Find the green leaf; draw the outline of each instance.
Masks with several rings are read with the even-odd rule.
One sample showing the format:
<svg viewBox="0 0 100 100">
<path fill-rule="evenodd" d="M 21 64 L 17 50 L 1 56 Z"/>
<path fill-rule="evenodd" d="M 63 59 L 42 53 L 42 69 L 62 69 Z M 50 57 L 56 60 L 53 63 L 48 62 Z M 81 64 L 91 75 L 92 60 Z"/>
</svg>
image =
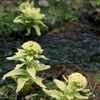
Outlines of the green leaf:
<svg viewBox="0 0 100 100">
<path fill-rule="evenodd" d="M 40 27 L 37 25 L 33 25 L 33 29 L 34 27 L 38 36 L 41 36 Z"/>
<path fill-rule="evenodd" d="M 19 54 L 20 52 L 21 54 L 26 52 L 24 51 L 26 50 L 21 49 L 17 49 Z"/>
<path fill-rule="evenodd" d="M 35 83 L 39 85 L 41 87 L 46 88 L 44 84 L 42 82 L 42 78 L 41 78 L 37 76 L 36 75 L 36 79 L 33 79 Z"/>
<path fill-rule="evenodd" d="M 23 57 L 19 55 L 16 55 L 12 57 L 7 57 L 8 60 L 19 60 L 19 58 Z"/>
<path fill-rule="evenodd" d="M 82 92 L 90 92 L 90 89 L 83 89 Z"/>
<path fill-rule="evenodd" d="M 56 79 L 54 79 L 54 81 L 59 89 L 61 89 L 65 94 L 68 90 L 67 89 L 67 87 L 64 82 L 60 81 Z"/>
<path fill-rule="evenodd" d="M 45 100 L 42 98 L 40 98 L 40 100 Z"/>
<path fill-rule="evenodd" d="M 32 78 L 36 79 L 36 70 L 33 65 L 31 65 L 31 64 L 27 66 L 26 69 L 26 70 Z"/>
<path fill-rule="evenodd" d="M 62 75 L 62 76 L 67 83 L 68 81 L 64 75 Z"/>
<path fill-rule="evenodd" d="M 32 60 L 32 64 L 38 72 L 39 71 L 45 70 L 51 67 L 48 65 L 40 64 L 38 60 Z"/>
<path fill-rule="evenodd" d="M 49 60 L 49 58 L 47 58 L 43 55 L 36 55 L 36 58 L 42 58 L 46 60 Z"/>
<path fill-rule="evenodd" d="M 26 59 L 29 63 L 30 62 L 33 60 L 33 56 L 27 56 Z"/>
<path fill-rule="evenodd" d="M 44 26 L 45 27 L 46 27 L 44 23 L 40 20 L 39 20 L 35 21 L 35 22 Z"/>
<path fill-rule="evenodd" d="M 27 95 L 25 98 L 28 100 L 33 97 L 37 96 L 39 94 L 30 94 L 32 95 Z"/>
<path fill-rule="evenodd" d="M 16 52 L 16 55 L 26 55 L 26 51 L 22 49 L 18 49 L 17 48 L 18 52 Z"/>
<path fill-rule="evenodd" d="M 8 77 L 9 77 L 17 75 L 27 75 L 29 74 L 25 71 L 27 70 L 21 69 L 15 69 L 11 71 L 4 75 L 2 79 L 5 80 L 7 76 Z"/>
<path fill-rule="evenodd" d="M 45 70 L 50 68 L 50 66 L 48 65 L 40 64 L 40 66 L 38 66 L 37 65 L 36 70 L 39 71 Z"/>
<path fill-rule="evenodd" d="M 19 62 L 20 61 L 25 64 L 26 62 L 24 58 L 23 56 L 23 58 L 19 58 Z"/>
<path fill-rule="evenodd" d="M 57 99 L 57 100 L 61 100 L 62 95 L 63 96 L 62 92 L 60 92 L 56 90 L 48 90 L 44 89 L 42 90 L 48 94 L 48 95 Z"/>
<path fill-rule="evenodd" d="M 31 32 L 31 28 L 27 28 L 29 27 L 25 28 L 27 29 L 27 34 L 24 35 L 28 36 Z"/>
<path fill-rule="evenodd" d="M 70 94 L 71 95 L 67 95 L 68 100 L 73 100 L 74 97 L 72 93 L 72 95 Z"/>
<path fill-rule="evenodd" d="M 74 91 L 76 92 L 73 92 L 73 95 L 77 98 L 81 100 L 82 99 L 88 99 L 88 97 L 87 96 L 83 96 L 78 92 Z"/>
<path fill-rule="evenodd" d="M 22 16 L 20 16 L 16 17 L 13 21 L 15 23 L 23 23 L 22 18 Z"/>
<path fill-rule="evenodd" d="M 27 76 L 18 76 L 17 78 L 17 82 L 18 86 L 17 87 L 16 92 L 18 92 L 23 88 L 25 84 L 29 79 L 29 77 Z"/>
<path fill-rule="evenodd" d="M 25 64 L 17 64 L 15 68 L 16 69 L 22 68 L 21 67 Z"/>
<path fill-rule="evenodd" d="M 32 60 L 31 64 L 35 67 L 36 70 L 38 66 L 39 68 L 40 66 L 39 60 Z"/>
<path fill-rule="evenodd" d="M 26 54 L 25 50 L 21 49 L 18 49 L 18 52 L 14 53 L 17 54 L 11 57 L 7 57 L 8 60 L 18 60 L 24 62 L 26 61 L 24 59 L 27 54 Z"/>
</svg>

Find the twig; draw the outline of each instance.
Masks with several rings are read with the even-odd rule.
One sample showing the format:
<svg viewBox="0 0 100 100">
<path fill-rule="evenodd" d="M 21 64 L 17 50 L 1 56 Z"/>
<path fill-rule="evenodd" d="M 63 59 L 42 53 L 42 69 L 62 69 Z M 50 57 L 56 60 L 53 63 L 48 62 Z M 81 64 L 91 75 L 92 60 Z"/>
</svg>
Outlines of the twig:
<svg viewBox="0 0 100 100">
<path fill-rule="evenodd" d="M 90 3 L 94 8 L 97 12 L 100 17 L 100 11 L 95 5 L 92 0 L 89 1 Z"/>
</svg>

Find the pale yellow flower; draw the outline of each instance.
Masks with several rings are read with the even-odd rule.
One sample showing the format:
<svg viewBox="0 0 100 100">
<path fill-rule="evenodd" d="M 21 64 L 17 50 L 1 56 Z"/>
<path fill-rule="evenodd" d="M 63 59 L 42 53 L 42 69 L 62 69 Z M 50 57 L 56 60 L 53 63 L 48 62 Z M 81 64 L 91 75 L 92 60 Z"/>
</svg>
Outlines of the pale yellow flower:
<svg viewBox="0 0 100 100">
<path fill-rule="evenodd" d="M 22 11 L 23 10 L 27 8 L 28 7 L 32 8 L 33 6 L 34 8 L 34 3 L 33 2 L 29 3 L 30 2 L 25 2 L 21 4 L 19 9 Z"/>
<path fill-rule="evenodd" d="M 40 54 L 44 51 L 43 50 L 40 45 L 36 42 L 32 41 L 28 41 L 28 42 L 23 43 L 22 48 L 27 51 L 31 51 L 35 53 Z"/>
<path fill-rule="evenodd" d="M 78 84 L 76 85 L 82 88 L 85 88 L 87 85 L 87 81 L 86 77 L 81 74 L 82 73 L 74 72 L 76 73 L 72 73 L 72 74 L 68 76 L 68 79 L 69 83 L 74 84 L 72 83 Z"/>
</svg>

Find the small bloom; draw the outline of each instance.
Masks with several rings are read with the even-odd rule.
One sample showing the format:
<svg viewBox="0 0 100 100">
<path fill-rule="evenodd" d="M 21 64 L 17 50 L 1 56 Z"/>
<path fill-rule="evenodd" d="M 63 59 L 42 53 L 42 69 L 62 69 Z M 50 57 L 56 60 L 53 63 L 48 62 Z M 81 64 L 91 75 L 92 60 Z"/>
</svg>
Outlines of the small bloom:
<svg viewBox="0 0 100 100">
<path fill-rule="evenodd" d="M 74 83 L 78 86 L 82 88 L 85 88 L 87 86 L 87 82 L 86 77 L 81 74 L 82 73 L 74 72 L 76 73 L 72 73 L 72 74 L 68 76 L 68 79 L 69 83 L 73 84 Z"/>
<path fill-rule="evenodd" d="M 28 7 L 32 8 L 33 6 L 34 8 L 34 3 L 33 2 L 29 3 L 30 2 L 25 2 L 20 5 L 20 9 L 21 11 L 27 8 Z"/>
<path fill-rule="evenodd" d="M 24 43 L 23 42 L 22 48 L 27 51 L 31 51 L 38 54 L 41 54 L 43 51 L 41 47 L 37 42 L 29 41 Z"/>
</svg>

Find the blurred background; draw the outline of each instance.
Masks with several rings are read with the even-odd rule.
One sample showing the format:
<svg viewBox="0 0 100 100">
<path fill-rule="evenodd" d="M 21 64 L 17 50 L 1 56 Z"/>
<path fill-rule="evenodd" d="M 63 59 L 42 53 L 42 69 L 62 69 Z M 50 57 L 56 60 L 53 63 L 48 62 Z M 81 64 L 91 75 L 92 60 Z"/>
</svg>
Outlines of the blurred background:
<svg viewBox="0 0 100 100">
<path fill-rule="evenodd" d="M 10 39 L 16 38 L 20 36 L 22 37 L 20 33 L 23 31 L 21 27 L 20 28 L 18 24 L 13 23 L 14 18 L 19 14 L 19 6 L 22 2 L 27 1 L 34 1 L 35 5 L 35 7 L 37 7 L 41 8 L 41 13 L 44 13 L 45 15 L 44 22 L 47 26 L 47 29 L 43 28 L 42 29 L 42 34 L 55 33 L 57 33 L 63 31 L 68 31 L 73 28 L 79 28 L 83 26 L 88 27 L 88 29 L 90 29 L 96 33 L 94 34 L 100 35 L 98 32 L 100 32 L 100 0 L 15 0 L 17 1 L 11 0 L 0 0 L 0 38 L 3 39 L 3 38 Z"/>
</svg>

